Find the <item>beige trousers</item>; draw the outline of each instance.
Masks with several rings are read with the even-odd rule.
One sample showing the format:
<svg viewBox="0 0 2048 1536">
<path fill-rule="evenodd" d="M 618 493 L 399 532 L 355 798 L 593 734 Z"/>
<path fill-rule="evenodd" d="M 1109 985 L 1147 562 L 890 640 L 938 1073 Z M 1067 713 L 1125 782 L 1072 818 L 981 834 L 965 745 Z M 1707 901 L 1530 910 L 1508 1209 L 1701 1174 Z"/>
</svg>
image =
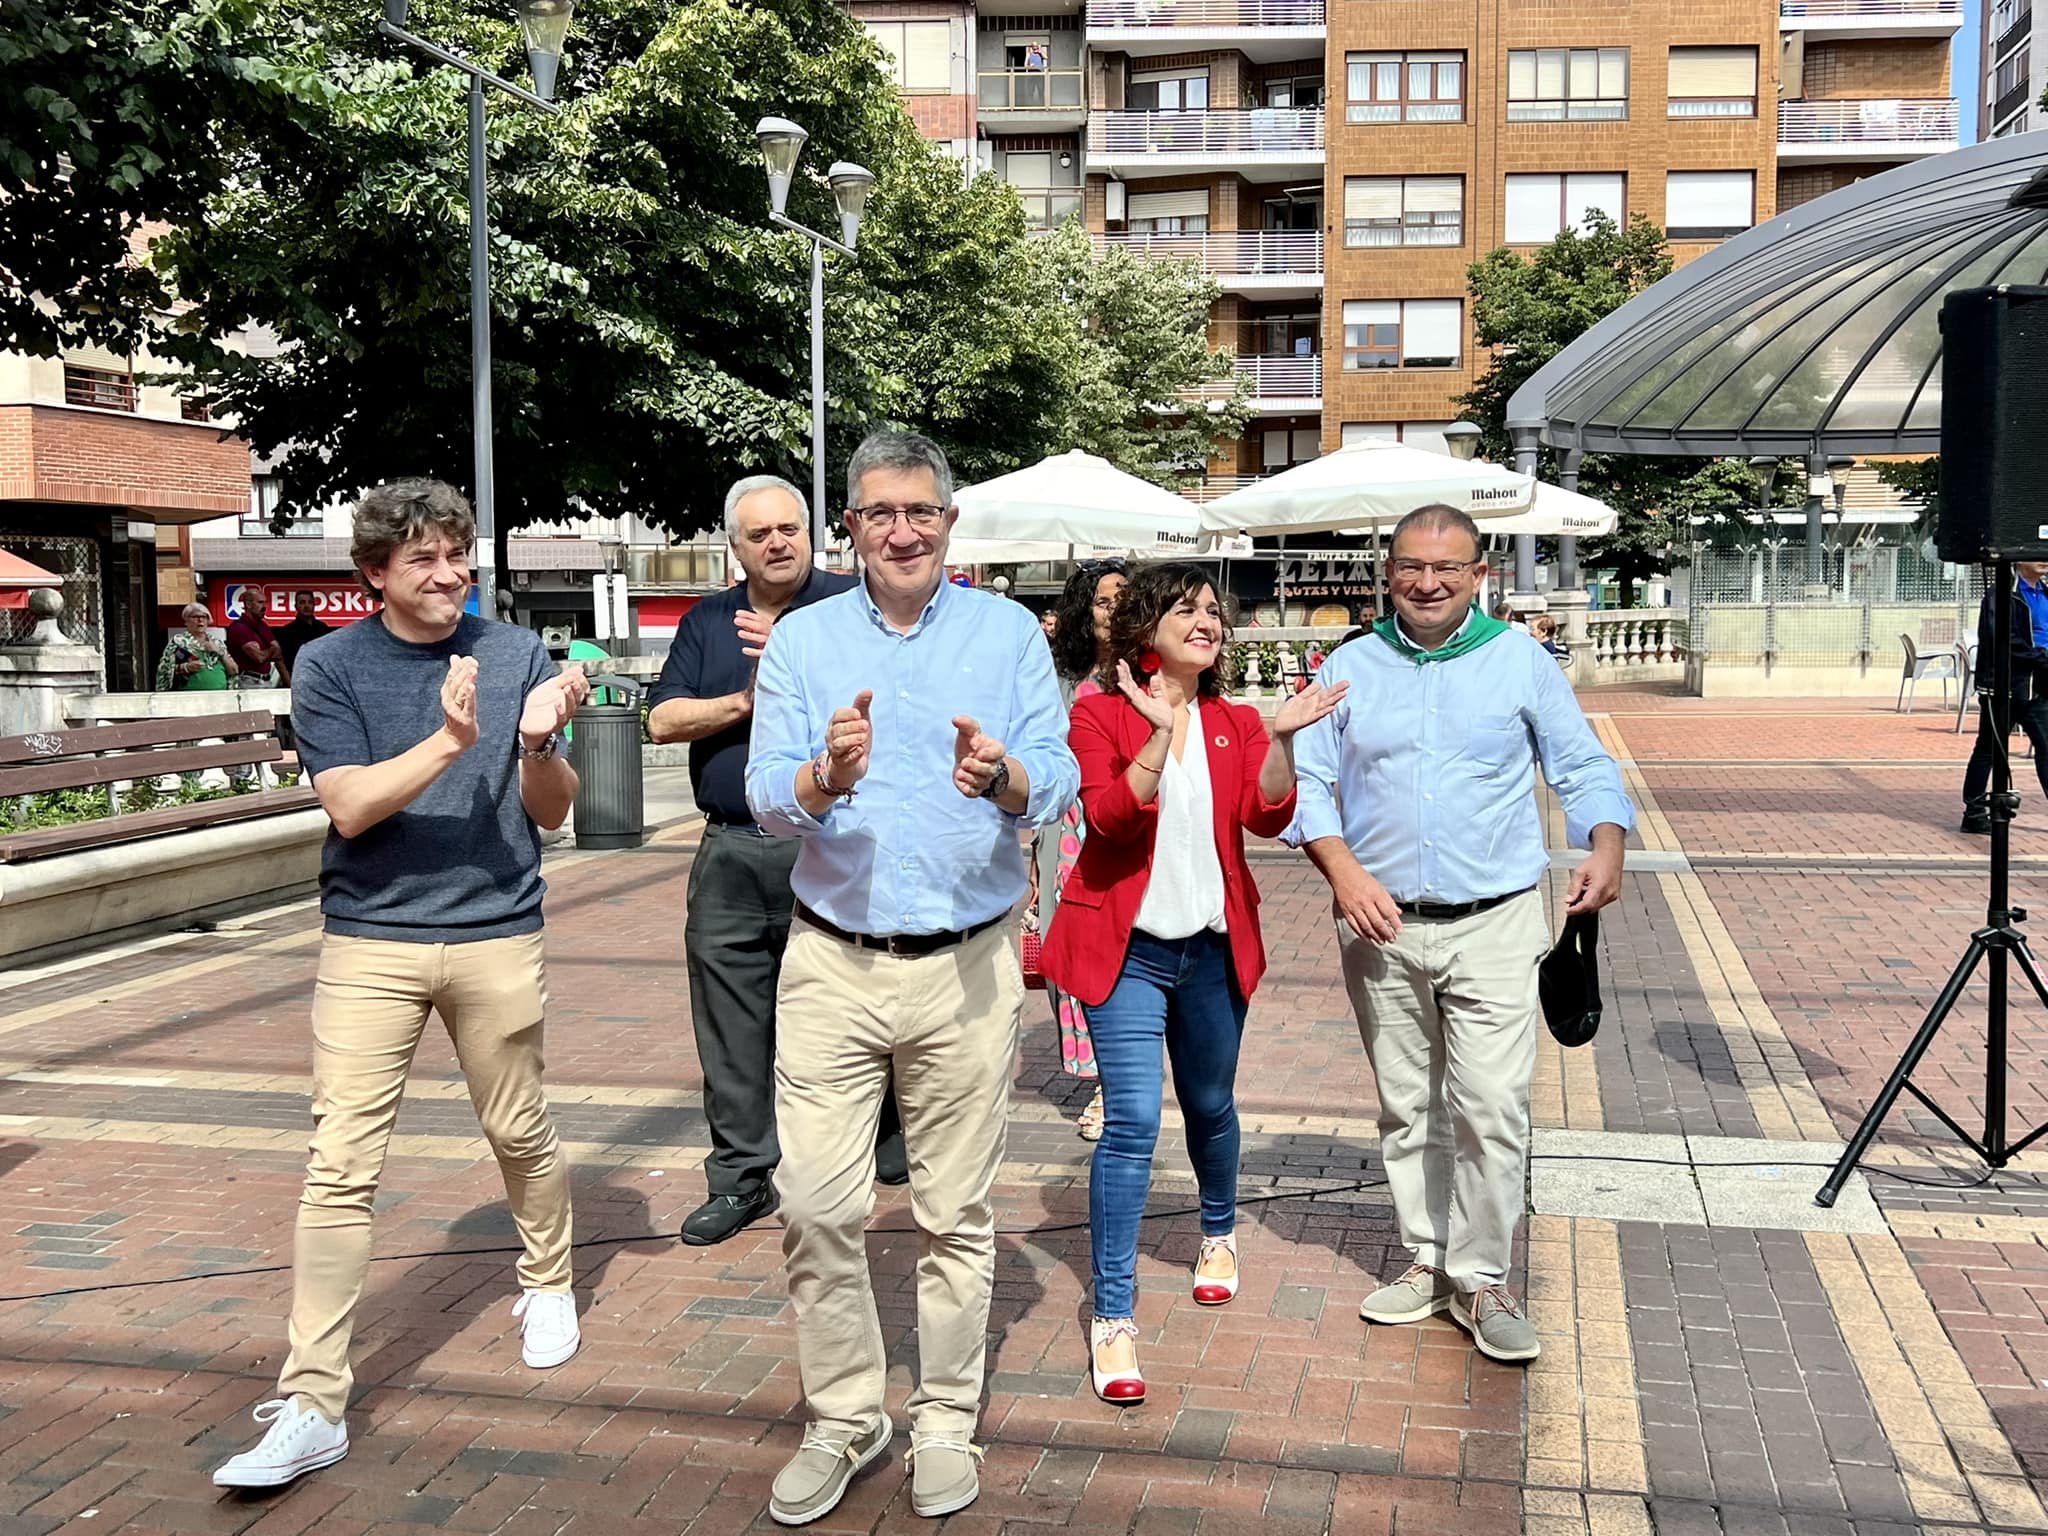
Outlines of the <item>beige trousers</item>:
<svg viewBox="0 0 2048 1536">
<path fill-rule="evenodd" d="M 1024 987 L 1005 923 L 956 946 L 914 958 L 855 948 L 797 919 L 793 924 L 778 991 L 775 1110 L 782 1155 L 776 1174 L 802 1381 L 813 1421 L 834 1431 L 864 1428 L 884 1410 L 886 1354 L 869 1271 L 865 1227 L 874 1207 L 875 1137 L 881 1098 L 893 1071 L 908 1159 L 912 1209 L 920 1240 L 917 1286 L 919 1383 L 908 1404 L 916 1433 L 969 1436 L 978 1417 L 995 1257 L 991 1192 L 1002 1155 Z"/>
<path fill-rule="evenodd" d="M 1537 968 L 1550 944 L 1542 894 L 1534 889 L 1481 913 L 1451 921 L 1403 915 L 1401 935 L 1386 945 L 1360 939 L 1338 918 L 1344 977 L 1377 1082 L 1382 1156 L 1402 1241 L 1420 1263 L 1442 1270 L 1463 1291 L 1506 1281 L 1516 1225 L 1525 1208 L 1525 1172 L 1529 1130 L 1528 1101 L 1539 1011 Z"/>
<path fill-rule="evenodd" d="M 542 934 L 453 944 L 412 943 L 329 935 L 322 942 L 313 1007 L 315 1128 L 296 1226 L 290 1352 L 280 1380 L 279 1396 L 303 1395 L 331 1421 L 342 1418 L 353 1380 L 347 1357 L 354 1312 L 364 1286 L 370 1259 L 373 1201 L 408 1074 L 430 1010 L 438 1012 L 453 1042 L 480 1125 L 498 1161 L 524 1252 L 516 1270 L 523 1289 L 566 1292 L 571 1289 L 572 1225 L 567 1173 L 542 1089 L 542 1033 L 546 1002 Z"/>
</svg>

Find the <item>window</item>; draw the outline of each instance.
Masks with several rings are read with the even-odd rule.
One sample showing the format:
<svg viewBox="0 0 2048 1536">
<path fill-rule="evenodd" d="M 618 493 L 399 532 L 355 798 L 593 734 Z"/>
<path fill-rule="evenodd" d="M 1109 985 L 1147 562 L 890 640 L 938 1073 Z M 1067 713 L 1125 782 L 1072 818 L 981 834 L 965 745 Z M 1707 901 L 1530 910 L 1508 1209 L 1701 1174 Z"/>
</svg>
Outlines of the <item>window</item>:
<svg viewBox="0 0 2048 1536">
<path fill-rule="evenodd" d="M 1511 122 L 1621 120 L 1627 117 L 1629 50 L 1625 48 L 1520 50 L 1510 51 L 1507 119 Z"/>
<path fill-rule="evenodd" d="M 1669 117 L 1755 117 L 1759 55 L 1755 47 L 1672 47 L 1669 58 L 1668 111 Z"/>
<path fill-rule="evenodd" d="M 1191 72 L 1133 72 L 1127 94 L 1127 108 L 1140 111 L 1200 111 L 1209 108 L 1209 80 L 1206 70 Z"/>
<path fill-rule="evenodd" d="M 1358 53 L 1347 55 L 1347 122 L 1355 124 L 1397 122 L 1455 122 L 1463 120 L 1463 53 Z"/>
<path fill-rule="evenodd" d="M 1266 430 L 1262 435 L 1261 452 L 1263 472 L 1270 473 L 1320 457 L 1320 431 L 1316 429 L 1282 429 Z"/>
<path fill-rule="evenodd" d="M 1315 108 L 1324 104 L 1324 83 L 1320 75 L 1267 81 L 1263 87 L 1263 106 L 1279 108 Z"/>
<path fill-rule="evenodd" d="M 912 93 L 946 93 L 952 90 L 952 23 L 945 21 L 923 22 L 873 21 L 863 23 L 893 63 L 893 83 L 901 90 Z"/>
<path fill-rule="evenodd" d="M 64 368 L 65 399 L 67 404 L 133 413 L 137 410 L 136 388 L 132 372 L 99 369 L 66 364 Z"/>
<path fill-rule="evenodd" d="M 1549 243 L 1561 230 L 1572 228 L 1584 234 L 1588 209 L 1599 209 L 1620 224 L 1625 221 L 1624 178 L 1621 173 L 1572 173 L 1568 174 L 1513 174 L 1506 177 L 1505 216 L 1505 241 L 1508 245 Z"/>
<path fill-rule="evenodd" d="M 1448 177 L 1346 177 L 1344 243 L 1347 247 L 1460 246 L 1463 242 L 1462 222 L 1463 178 Z"/>
<path fill-rule="evenodd" d="M 1666 213 L 1667 235 L 1673 239 L 1718 239 L 1738 233 L 1754 223 L 1755 172 L 1747 170 L 1673 171 L 1667 174 Z"/>
<path fill-rule="evenodd" d="M 1131 194 L 1128 199 L 1128 227 L 1130 232 L 1160 235 L 1185 235 L 1206 233 L 1209 226 L 1209 193 L 1205 188 L 1186 191 Z"/>
<path fill-rule="evenodd" d="M 2030 67 L 2030 48 L 2024 48 L 1998 65 L 1995 72 L 1993 97 L 1996 104 L 2002 105 L 2006 97 L 2018 90 L 2027 90 L 2031 78 Z"/>
<path fill-rule="evenodd" d="M 180 414 L 182 421 L 206 423 L 211 420 L 211 406 L 210 397 L 203 391 L 180 394 Z"/>
<path fill-rule="evenodd" d="M 1389 301 L 1346 301 L 1343 305 L 1345 370 L 1397 367 L 1412 368 L 1444 368 L 1458 366 L 1462 351 L 1462 303 L 1461 299 Z"/>
</svg>

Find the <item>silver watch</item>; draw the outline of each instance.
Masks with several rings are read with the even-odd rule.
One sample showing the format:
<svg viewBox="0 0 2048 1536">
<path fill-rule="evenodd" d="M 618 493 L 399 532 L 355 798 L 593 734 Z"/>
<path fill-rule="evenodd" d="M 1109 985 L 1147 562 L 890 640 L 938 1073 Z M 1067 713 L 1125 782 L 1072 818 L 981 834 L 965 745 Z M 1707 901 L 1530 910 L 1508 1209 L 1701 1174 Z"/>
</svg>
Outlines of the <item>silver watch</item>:
<svg viewBox="0 0 2048 1536">
<path fill-rule="evenodd" d="M 522 736 L 517 741 L 517 757 L 522 760 L 546 761 L 558 755 L 563 743 L 563 739 L 559 731 L 550 731 L 538 747 L 528 748 Z"/>
</svg>

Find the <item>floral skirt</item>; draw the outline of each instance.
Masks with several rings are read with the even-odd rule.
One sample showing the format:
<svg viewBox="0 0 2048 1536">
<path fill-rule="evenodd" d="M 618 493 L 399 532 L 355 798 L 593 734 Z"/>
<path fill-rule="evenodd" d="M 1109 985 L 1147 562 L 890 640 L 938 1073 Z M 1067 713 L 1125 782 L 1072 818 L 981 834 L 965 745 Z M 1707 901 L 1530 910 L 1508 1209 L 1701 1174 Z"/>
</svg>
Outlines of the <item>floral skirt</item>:
<svg viewBox="0 0 2048 1536">
<path fill-rule="evenodd" d="M 1047 992 L 1055 1013 L 1060 1041 L 1062 1069 L 1066 1074 L 1084 1078 L 1096 1078 L 1098 1074 L 1093 1045 L 1084 1005 L 1048 982 Z M 1055 892 L 1063 886 L 1079 855 L 1085 830 L 1077 804 L 1068 810 L 1060 828 Z"/>
</svg>

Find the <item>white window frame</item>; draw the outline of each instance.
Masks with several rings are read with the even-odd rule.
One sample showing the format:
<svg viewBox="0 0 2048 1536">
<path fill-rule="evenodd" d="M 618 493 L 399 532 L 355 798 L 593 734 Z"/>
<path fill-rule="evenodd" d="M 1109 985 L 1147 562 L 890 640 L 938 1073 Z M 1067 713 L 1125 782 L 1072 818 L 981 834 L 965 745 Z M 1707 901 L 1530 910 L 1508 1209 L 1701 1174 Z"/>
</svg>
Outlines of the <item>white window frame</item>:
<svg viewBox="0 0 2048 1536">
<path fill-rule="evenodd" d="M 1363 249 L 1405 247 L 1463 247 L 1464 177 L 1454 176 L 1382 176 L 1346 177 L 1344 184 L 1345 209 L 1343 241 L 1346 248 Z M 1354 188 L 1365 191 L 1368 186 L 1382 196 L 1392 189 L 1394 213 L 1356 218 L 1352 212 Z M 1442 207 L 1445 191 L 1450 191 L 1452 207 Z"/>
<path fill-rule="evenodd" d="M 1682 241 L 1723 239 L 1752 226 L 1755 221 L 1756 175 L 1754 171 L 1737 169 L 1718 169 L 1702 171 L 1670 170 L 1666 178 L 1666 232 L 1669 239 Z M 1698 219 L 1683 224 L 1675 215 L 1674 204 L 1680 191 L 1702 188 L 1708 178 L 1723 178 L 1727 183 L 1722 195 L 1732 188 L 1734 178 L 1746 178 L 1749 198 L 1747 212 L 1738 224 L 1731 219 L 1707 220 Z M 1734 210 L 1731 202 L 1727 211 L 1732 214 Z"/>
<path fill-rule="evenodd" d="M 1667 113 L 1670 118 L 1752 118 L 1756 116 L 1761 62 L 1758 49 L 1752 45 L 1674 46 L 1669 49 L 1667 84 Z M 1723 56 L 1716 61 L 1721 68 L 1739 67 L 1740 59 L 1747 58 L 1749 79 L 1747 96 L 1738 91 L 1678 94 L 1675 88 L 1680 60 L 1704 62 L 1707 55 Z"/>
<path fill-rule="evenodd" d="M 1513 173 L 1505 178 L 1503 205 L 1503 243 L 1510 245 L 1546 245 L 1565 229 L 1586 233 L 1585 212 L 1595 206 L 1614 214 L 1618 225 L 1626 222 L 1626 176 L 1624 172 L 1577 171 L 1567 172 Z M 1556 222 L 1547 232 L 1537 236 L 1529 226 L 1517 225 L 1517 204 L 1529 201 L 1545 182 L 1554 184 Z M 1596 193 L 1608 190 L 1605 185 L 1596 188 L 1574 185 L 1591 181 L 1613 185 L 1613 206 L 1606 205 Z"/>
</svg>

